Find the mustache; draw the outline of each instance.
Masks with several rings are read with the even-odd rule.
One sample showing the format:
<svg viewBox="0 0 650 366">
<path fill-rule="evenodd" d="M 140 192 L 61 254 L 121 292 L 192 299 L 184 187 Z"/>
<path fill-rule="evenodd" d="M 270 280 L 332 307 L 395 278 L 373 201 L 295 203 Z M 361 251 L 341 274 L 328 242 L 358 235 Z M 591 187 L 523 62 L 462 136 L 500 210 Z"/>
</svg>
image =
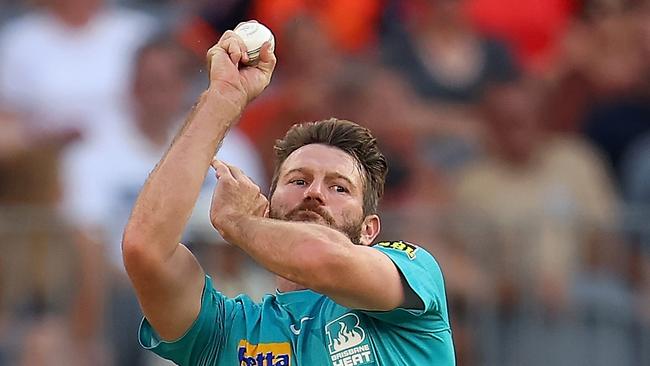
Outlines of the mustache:
<svg viewBox="0 0 650 366">
<path fill-rule="evenodd" d="M 307 211 L 315 213 L 322 217 L 329 225 L 334 225 L 335 221 L 333 217 L 325 210 L 321 207 L 319 203 L 314 200 L 307 200 L 309 201 L 304 201 L 296 207 L 287 213 L 286 217 L 291 218 L 296 216 L 303 211 Z"/>
</svg>

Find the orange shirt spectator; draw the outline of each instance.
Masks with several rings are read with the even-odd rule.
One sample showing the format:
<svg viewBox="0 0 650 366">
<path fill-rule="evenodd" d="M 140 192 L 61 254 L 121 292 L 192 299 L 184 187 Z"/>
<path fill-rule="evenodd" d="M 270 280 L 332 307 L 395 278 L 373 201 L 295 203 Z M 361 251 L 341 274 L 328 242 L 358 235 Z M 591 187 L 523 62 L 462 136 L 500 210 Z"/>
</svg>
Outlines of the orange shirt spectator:
<svg viewBox="0 0 650 366">
<path fill-rule="evenodd" d="M 253 17 L 268 26 L 275 31 L 276 36 L 280 36 L 288 22 L 302 15 L 308 15 L 317 19 L 335 45 L 343 51 L 352 53 L 361 51 L 376 40 L 378 26 L 385 0 L 258 0 L 253 7 Z"/>
<path fill-rule="evenodd" d="M 527 69 L 535 72 L 545 70 L 552 61 L 558 43 L 562 38 L 572 16 L 577 8 L 576 0 L 467 0 L 467 10 L 471 19 L 480 31 L 509 43 L 514 51 L 518 61 Z"/>
</svg>

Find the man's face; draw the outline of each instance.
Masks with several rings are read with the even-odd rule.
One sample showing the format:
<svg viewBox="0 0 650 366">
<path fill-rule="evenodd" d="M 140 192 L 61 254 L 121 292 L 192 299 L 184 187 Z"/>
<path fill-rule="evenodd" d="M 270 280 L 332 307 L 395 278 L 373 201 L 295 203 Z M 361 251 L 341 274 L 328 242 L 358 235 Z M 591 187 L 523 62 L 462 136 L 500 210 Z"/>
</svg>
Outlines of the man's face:
<svg viewBox="0 0 650 366">
<path fill-rule="evenodd" d="M 136 65 L 133 89 L 133 94 L 137 107 L 145 114 L 151 116 L 159 116 L 160 122 L 176 122 L 175 118 L 185 107 L 185 96 L 190 83 L 184 73 L 184 55 L 178 50 L 165 47 L 146 50 Z"/>
<path fill-rule="evenodd" d="M 534 152 L 540 140 L 540 125 L 538 105 L 531 90 L 519 85 L 506 85 L 493 88 L 488 92 L 484 109 L 486 121 L 498 146 L 506 158 L 514 162 L 526 162 Z"/>
<path fill-rule="evenodd" d="M 281 167 L 276 189 L 271 198 L 270 207 L 270 217 L 290 221 L 304 221 L 322 224 L 332 227 L 346 234 L 354 244 L 359 244 L 363 219 L 363 179 L 358 166 L 353 157 L 337 148 L 320 144 L 311 144 L 302 147 L 293 152 L 284 162 Z"/>
<path fill-rule="evenodd" d="M 80 25 L 84 24 L 96 14 L 104 4 L 105 0 L 47 0 L 43 3 L 48 6 L 56 13 L 63 17 L 67 21 L 72 23 L 75 25 Z"/>
</svg>

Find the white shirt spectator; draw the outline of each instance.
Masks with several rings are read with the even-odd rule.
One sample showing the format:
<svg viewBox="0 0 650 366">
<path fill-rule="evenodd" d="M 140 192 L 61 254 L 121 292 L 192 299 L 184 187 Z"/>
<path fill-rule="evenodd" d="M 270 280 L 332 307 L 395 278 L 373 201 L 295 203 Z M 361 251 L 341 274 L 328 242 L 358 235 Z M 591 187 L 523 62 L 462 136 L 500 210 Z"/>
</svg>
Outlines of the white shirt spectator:
<svg viewBox="0 0 650 366">
<path fill-rule="evenodd" d="M 7 24 L 0 36 L 0 102 L 27 114 L 38 127 L 49 129 L 66 128 L 80 128 L 82 133 L 96 125 L 96 116 L 118 106 L 127 91 L 133 55 L 142 42 L 150 36 L 154 29 L 154 21 L 142 13 L 121 9 L 103 8 L 82 27 L 70 27 L 54 15 L 46 11 L 31 13 Z"/>
<path fill-rule="evenodd" d="M 167 149 L 168 145 L 160 146 L 153 145 L 136 126 L 129 114 L 126 113 L 111 122 L 115 127 L 110 135 L 98 139 L 97 143 L 87 144 L 83 142 L 72 147 L 63 171 L 64 185 L 67 198 L 64 207 L 68 216 L 84 227 L 97 228 L 104 231 L 107 242 L 107 252 L 112 262 L 121 269 L 122 265 L 120 245 L 122 233 L 138 194 L 147 178 Z M 267 188 L 264 170 L 260 159 L 254 147 L 245 135 L 236 129 L 232 129 L 226 137 L 217 155 L 219 159 L 242 169 L 263 191 Z M 209 218 L 209 210 L 212 192 L 216 183 L 216 178 L 213 170 L 209 169 L 199 198 L 187 229 L 186 235 L 218 238 L 218 232 L 212 228 Z M 170 142 L 176 131 L 170 131 Z"/>
</svg>

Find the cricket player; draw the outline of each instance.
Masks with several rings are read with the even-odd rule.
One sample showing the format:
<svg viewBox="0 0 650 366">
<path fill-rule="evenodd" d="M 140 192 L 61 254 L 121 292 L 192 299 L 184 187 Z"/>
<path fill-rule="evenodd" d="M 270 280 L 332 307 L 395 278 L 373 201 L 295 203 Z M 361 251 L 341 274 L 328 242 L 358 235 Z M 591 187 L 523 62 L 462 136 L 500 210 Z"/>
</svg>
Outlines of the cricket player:
<svg viewBox="0 0 650 366">
<path fill-rule="evenodd" d="M 218 147 L 231 126 L 236 123 L 247 104 L 267 88 L 277 61 L 268 43 L 263 46 L 258 64 L 245 66 L 249 60 L 242 38 L 228 30 L 208 53 L 210 83 L 169 148 L 147 180 L 135 204 L 123 238 L 123 260 L 145 315 L 139 336 L 142 346 L 181 365 L 258 366 L 353 366 L 361 365 L 404 366 L 447 366 L 456 365 L 442 272 L 434 258 L 426 250 L 405 241 L 375 242 L 381 228 L 377 211 L 378 201 L 382 196 L 387 164 L 369 130 L 349 121 L 334 119 L 296 125 L 275 146 L 277 161 L 268 200 L 242 170 L 219 161 Z M 278 276 L 277 290 L 256 303 L 244 294 L 230 299 L 219 292 L 219 279 L 207 276 L 191 252 L 179 240 L 194 205 L 205 176 L 212 164 L 219 181 L 215 189 L 210 212 L 211 223 L 227 242 L 240 248 L 259 264 Z"/>
</svg>

